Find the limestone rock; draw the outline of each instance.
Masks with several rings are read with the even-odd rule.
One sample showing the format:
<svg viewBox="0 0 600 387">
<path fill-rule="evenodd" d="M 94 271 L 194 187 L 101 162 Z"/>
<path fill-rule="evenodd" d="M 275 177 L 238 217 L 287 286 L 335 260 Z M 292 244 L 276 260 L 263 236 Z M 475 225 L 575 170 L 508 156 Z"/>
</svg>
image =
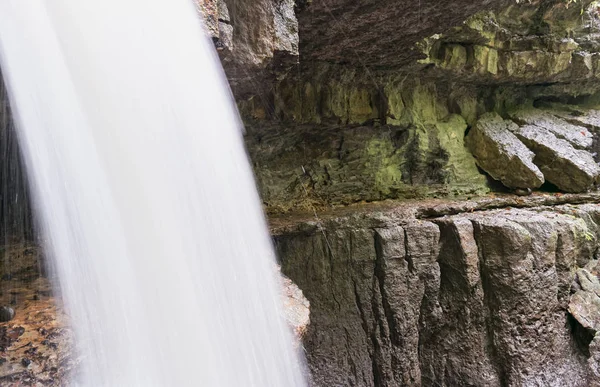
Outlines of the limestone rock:
<svg viewBox="0 0 600 387">
<path fill-rule="evenodd" d="M 342 204 L 389 199 L 422 197 L 429 194 L 442 196 L 463 195 L 480 195 L 489 191 L 485 177 L 478 169 L 474 159 L 464 144 L 464 134 L 467 124 L 460 116 L 452 116 L 446 121 L 419 127 L 375 126 L 362 126 L 352 127 L 320 125 L 300 125 L 249 127 L 246 144 L 254 165 L 258 187 L 264 204 L 269 212 L 285 212 L 291 209 L 304 209 L 312 212 L 313 207 L 319 208 Z"/>
<path fill-rule="evenodd" d="M 557 137 L 567 141 L 576 148 L 583 149 L 588 149 L 592 146 L 593 140 L 593 136 L 586 127 L 574 125 L 546 111 L 537 109 L 531 109 L 527 110 L 521 110 L 514 112 L 510 115 L 513 120 L 522 125 L 533 125 L 545 129 Z"/>
<path fill-rule="evenodd" d="M 240 2 L 236 0 L 195 0 L 199 13 L 203 16 L 208 34 L 214 41 L 235 96 L 239 99 L 252 95 L 263 95 L 270 86 L 264 85 L 265 91 L 256 87 L 269 80 L 269 84 L 275 77 L 274 68 L 281 69 L 296 63 L 298 56 L 298 25 L 294 10 L 294 0 L 258 0 L 251 2 Z"/>
<path fill-rule="evenodd" d="M 510 188 L 538 188 L 544 183 L 544 175 L 533 162 L 534 154 L 511 132 L 517 129 L 516 125 L 509 121 L 505 121 L 495 114 L 488 114 L 483 116 L 469 133 L 466 140 L 469 148 L 475 157 L 479 166 L 491 176 Z"/>
<path fill-rule="evenodd" d="M 586 192 L 596 183 L 600 174 L 600 168 L 589 152 L 576 149 L 567 141 L 556 137 L 553 133 L 543 128 L 531 125 L 527 125 L 519 128 L 513 127 L 511 128 L 518 138 L 526 144 L 535 154 L 534 162 L 543 173 L 546 179 L 564 192 Z"/>
<path fill-rule="evenodd" d="M 598 380 L 591 371 L 587 356 L 575 343 L 572 323 L 565 312 L 569 304 L 569 288 L 575 274 L 573 268 L 592 260 L 600 228 L 600 208 L 596 205 L 541 207 L 527 210 L 505 209 L 459 214 L 430 220 L 414 219 L 401 204 L 383 210 L 355 209 L 352 215 L 322 216 L 322 227 L 315 227 L 314 222 L 301 222 L 276 232 L 275 241 L 283 272 L 297 283 L 311 303 L 311 321 L 303 341 L 315 386 L 567 386 L 582 387 L 592 385 Z M 591 356 L 599 357 L 590 346 Z"/>
<path fill-rule="evenodd" d="M 571 115 L 567 118 L 579 124 L 587 127 L 593 130 L 597 130 L 600 129 L 600 110 L 589 109 L 591 110 L 583 110 L 573 111 Z"/>
<path fill-rule="evenodd" d="M 595 333 L 600 331 L 600 281 L 598 277 L 598 261 L 592 261 L 583 268 L 577 270 L 573 286 L 575 293 L 571 296 L 569 304 L 569 313 L 580 323 L 582 327 Z"/>
</svg>

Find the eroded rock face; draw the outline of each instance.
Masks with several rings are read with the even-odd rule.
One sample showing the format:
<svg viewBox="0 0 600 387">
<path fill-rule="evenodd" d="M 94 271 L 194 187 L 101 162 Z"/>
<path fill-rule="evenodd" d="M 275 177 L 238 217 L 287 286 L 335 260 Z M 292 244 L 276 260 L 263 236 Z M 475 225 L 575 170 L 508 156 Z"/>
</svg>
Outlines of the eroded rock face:
<svg viewBox="0 0 600 387">
<path fill-rule="evenodd" d="M 513 131 L 524 144 L 535 153 L 534 162 L 540 169 L 547 180 L 555 185 L 564 192 L 584 192 L 590 189 L 595 185 L 600 174 L 600 169 L 591 154 L 585 151 L 575 149 L 568 141 L 558 138 L 551 132 L 544 128 L 530 125 L 526 125 Z"/>
<path fill-rule="evenodd" d="M 208 32 L 215 43 L 234 94 L 238 99 L 250 95 L 263 95 L 268 93 L 271 88 L 270 84 L 278 72 L 286 71 L 290 64 L 296 64 L 298 55 L 298 25 L 294 10 L 294 0 L 259 0 L 251 2 L 242 2 L 235 0 L 196 0 L 199 12 L 203 15 Z"/>
<path fill-rule="evenodd" d="M 544 175 L 533 162 L 535 154 L 526 147 L 513 133 L 518 127 L 512 121 L 505 121 L 497 115 L 492 114 L 482 117 L 477 124 L 469 133 L 466 140 L 469 148 L 475 157 L 479 166 L 495 179 L 500 181 L 506 186 L 512 188 L 539 188 L 544 182 Z"/>
<path fill-rule="evenodd" d="M 246 143 L 253 162 L 258 185 L 264 203 L 270 212 L 284 212 L 291 209 L 300 209 L 312 211 L 313 207 L 326 207 L 333 205 L 407 197 L 422 197 L 428 195 L 466 195 L 481 194 L 488 191 L 485 176 L 478 170 L 473 157 L 465 147 L 463 139 L 467 124 L 460 116 L 452 116 L 443 122 L 429 124 L 425 127 L 372 126 L 340 127 L 298 125 L 274 129 L 270 127 L 249 128 Z"/>
<path fill-rule="evenodd" d="M 569 311 L 579 325 L 575 327 L 580 331 L 580 339 L 585 349 L 586 346 L 589 353 L 588 366 L 588 372 L 590 380 L 590 385 L 595 387 L 600 385 L 600 335 L 598 334 L 600 329 L 600 282 L 598 276 L 598 261 L 590 261 L 584 268 L 577 270 L 576 277 L 572 289 L 573 294 L 570 299 L 569 306 Z"/>
<path fill-rule="evenodd" d="M 600 205 L 564 205 L 526 209 L 504 209 L 421 220 L 411 217 L 404 207 L 356 211 L 353 215 L 329 218 L 322 223 L 323 233 L 314 221 L 283 228 L 276 235 L 276 245 L 284 273 L 297 283 L 311 303 L 311 322 L 304 343 L 315 386 L 455 386 L 459 385 L 490 386 L 588 386 L 599 381 L 588 364 L 596 353 L 581 346 L 573 333 L 568 311 L 571 284 L 577 267 L 582 267 L 595 257 L 600 221 Z"/>
<path fill-rule="evenodd" d="M 356 67 L 381 68 L 398 68 L 423 57 L 422 53 L 415 49 L 415 43 L 429 36 L 443 32 L 453 26 L 457 25 L 478 11 L 495 9 L 511 4 L 513 1 L 489 0 L 475 2 L 455 0 L 451 2 L 419 1 L 364 0 L 360 1 L 342 0 L 301 0 L 299 4 L 298 20 L 300 25 L 301 49 L 308 58 L 336 62 L 353 63 Z"/>
<path fill-rule="evenodd" d="M 310 302 L 305 298 L 301 289 L 287 277 L 280 273 L 280 267 L 276 267 L 281 278 L 283 289 L 282 297 L 283 309 L 287 323 L 292 329 L 296 340 L 295 345 L 300 345 L 302 337 L 305 333 L 310 322 Z"/>
<path fill-rule="evenodd" d="M 478 165 L 492 177 L 510 188 L 537 188 L 546 180 L 565 192 L 585 192 L 595 187 L 600 175 L 600 168 L 590 151 L 596 141 L 586 127 L 573 125 L 561 117 L 566 117 L 566 113 L 558 113 L 537 109 L 529 109 L 510 113 L 510 115 L 520 126 L 509 120 L 502 120 L 498 115 L 490 114 L 482 116 L 475 127 L 466 138 L 471 151 L 477 159 Z M 582 112 L 583 120 L 591 121 L 595 112 Z M 542 178 L 537 182 L 531 179 L 532 171 Z M 576 118 L 570 120 L 576 122 Z"/>
<path fill-rule="evenodd" d="M 519 110 L 510 114 L 511 119 L 522 125 L 531 125 L 545 130 L 558 138 L 568 141 L 573 147 L 581 149 L 590 149 L 593 143 L 593 137 L 586 127 L 574 125 L 559 117 L 546 111 L 535 109 L 529 109 L 527 110 Z"/>
</svg>

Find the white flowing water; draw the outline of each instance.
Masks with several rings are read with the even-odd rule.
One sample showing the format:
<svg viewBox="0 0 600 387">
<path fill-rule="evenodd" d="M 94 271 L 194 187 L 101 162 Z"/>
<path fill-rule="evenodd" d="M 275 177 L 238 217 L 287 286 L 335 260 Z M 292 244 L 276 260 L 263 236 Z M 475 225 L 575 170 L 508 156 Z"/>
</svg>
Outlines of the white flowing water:
<svg viewBox="0 0 600 387">
<path fill-rule="evenodd" d="M 77 336 L 83 366 L 75 383 L 87 386 L 265 386 L 289 387 L 305 385 L 291 336 L 281 314 L 277 280 L 273 268 L 273 253 L 240 132 L 239 121 L 213 47 L 205 36 L 191 0 L 0 0 L 0 64 L 7 84 L 37 210 L 59 281 L 60 290 Z"/>
</svg>

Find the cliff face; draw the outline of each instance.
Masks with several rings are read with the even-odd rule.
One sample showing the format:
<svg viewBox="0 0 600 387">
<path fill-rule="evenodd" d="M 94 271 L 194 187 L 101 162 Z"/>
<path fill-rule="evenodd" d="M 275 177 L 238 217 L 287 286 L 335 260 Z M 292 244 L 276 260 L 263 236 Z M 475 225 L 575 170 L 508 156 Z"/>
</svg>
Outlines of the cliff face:
<svg viewBox="0 0 600 387">
<path fill-rule="evenodd" d="M 507 208 L 432 217 L 425 214 L 436 212 L 433 204 L 355 209 L 353 214 L 327 217 L 320 223 L 313 221 L 299 222 L 275 229 L 277 250 L 285 272 L 303 289 L 311 304 L 311 322 L 304 342 L 315 386 L 589 386 L 599 382 L 595 361 L 587 362 L 598 355 L 590 344 L 592 337 L 567 310 L 573 293 L 571 287 L 577 268 L 596 263 L 600 208 L 598 204 L 542 206 L 524 209 Z M 596 301 L 588 300 L 575 302 L 588 310 Z M 598 201 L 596 195 L 587 200 Z"/>
<path fill-rule="evenodd" d="M 277 212 L 377 200 L 472 195 L 518 188 L 536 189 L 546 181 L 564 190 L 565 185 L 545 176 L 537 184 L 517 187 L 498 178 L 496 171 L 486 169 L 482 155 L 467 149 L 464 137 L 485 114 L 494 113 L 521 126 L 535 125 L 553 133 L 571 131 L 570 137 L 582 136 L 589 139 L 584 159 L 591 160 L 597 154 L 595 137 L 598 121 L 589 119 L 582 121 L 577 116 L 596 117 L 599 52 L 595 40 L 600 24 L 596 2 L 534 1 L 523 3 L 481 3 L 476 8 L 447 3 L 448 16 L 436 19 L 439 5 L 430 4 L 430 13 L 422 13 L 423 22 L 414 24 L 412 37 L 386 29 L 397 19 L 381 17 L 381 23 L 361 24 L 361 20 L 380 16 L 384 9 L 394 12 L 395 7 L 380 9 L 372 4 L 358 5 L 307 3 L 296 8 L 300 32 L 299 63 L 278 73 L 261 87 L 258 94 L 238 98 L 239 107 L 247 124 L 247 142 L 267 211 Z M 381 48 L 373 33 L 383 40 L 392 39 L 399 44 L 389 51 L 389 58 L 376 54 Z M 307 31 L 319 24 L 328 14 L 331 19 L 331 32 L 313 33 Z M 521 137 L 519 141 L 544 163 L 539 146 Z M 593 171 L 576 192 L 583 192 L 595 184 L 598 175 Z M 403 4 L 409 21 L 418 5 Z M 528 111 L 531 120 L 523 119 L 522 111 Z M 358 25 L 366 31 L 363 35 L 355 32 Z M 430 17 L 440 21 L 432 28 Z M 449 26 L 457 18 L 462 22 Z M 564 130 L 565 121 L 572 126 Z"/>
<path fill-rule="evenodd" d="M 596 188 L 600 174 L 598 163 L 600 60 L 598 2 L 553 0 L 471 2 L 336 0 L 297 1 L 293 4 L 271 0 L 271 10 L 286 4 L 287 20 L 297 27 L 285 29 L 292 48 L 264 56 L 260 71 L 247 79 L 254 87 L 239 87 L 243 82 L 229 71 L 238 105 L 247 127 L 246 140 L 266 211 L 270 214 L 282 271 L 301 288 L 311 304 L 310 325 L 303 339 L 314 386 L 579 386 L 600 385 L 598 339 L 593 338 L 600 327 L 600 283 L 596 266 L 600 218 Z M 271 23 L 271 16 L 255 20 L 243 13 L 229 25 L 249 32 L 249 25 Z M 252 42 L 273 38 L 272 30 L 255 28 Z M 226 69 L 235 61 L 235 48 L 223 58 Z"/>
</svg>

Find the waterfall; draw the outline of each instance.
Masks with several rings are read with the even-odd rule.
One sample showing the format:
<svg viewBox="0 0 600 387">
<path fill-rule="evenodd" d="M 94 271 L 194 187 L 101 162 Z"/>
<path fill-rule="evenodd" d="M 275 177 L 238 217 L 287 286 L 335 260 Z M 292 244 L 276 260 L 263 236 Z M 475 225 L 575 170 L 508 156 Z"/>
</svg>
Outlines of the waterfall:
<svg viewBox="0 0 600 387">
<path fill-rule="evenodd" d="M 203 33 L 201 23 L 190 0 L 1 0 L 0 5 L 0 64 L 8 90 L 33 196 L 34 205 L 62 297 L 76 333 L 81 369 L 72 384 L 88 386 L 304 386 L 299 357 L 292 347 L 292 337 L 282 317 L 277 278 L 273 267 L 274 255 L 241 135 L 240 123 L 214 49 Z"/>
</svg>

